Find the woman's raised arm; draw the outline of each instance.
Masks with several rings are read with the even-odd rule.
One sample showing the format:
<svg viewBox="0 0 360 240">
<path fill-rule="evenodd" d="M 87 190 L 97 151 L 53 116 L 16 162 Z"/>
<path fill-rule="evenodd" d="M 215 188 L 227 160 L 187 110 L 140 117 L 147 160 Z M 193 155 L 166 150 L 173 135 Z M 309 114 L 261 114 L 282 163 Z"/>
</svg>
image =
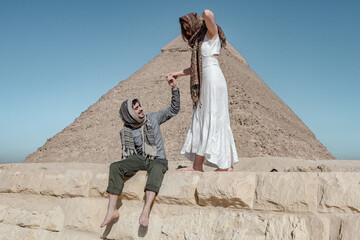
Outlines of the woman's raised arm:
<svg viewBox="0 0 360 240">
<path fill-rule="evenodd" d="M 215 22 L 215 17 L 212 11 L 207 9 L 203 11 L 203 18 L 204 18 L 207 29 L 208 30 L 206 34 L 209 39 L 213 39 L 217 34 L 218 31 L 217 26 Z"/>
</svg>

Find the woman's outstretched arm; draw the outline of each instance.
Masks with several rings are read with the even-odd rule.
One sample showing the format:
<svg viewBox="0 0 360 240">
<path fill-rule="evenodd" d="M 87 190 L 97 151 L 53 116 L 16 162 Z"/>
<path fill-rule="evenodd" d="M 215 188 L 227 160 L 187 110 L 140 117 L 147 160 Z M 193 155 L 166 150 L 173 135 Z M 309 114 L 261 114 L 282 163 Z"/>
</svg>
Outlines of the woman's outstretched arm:
<svg viewBox="0 0 360 240">
<path fill-rule="evenodd" d="M 206 34 L 209 39 L 213 39 L 217 34 L 218 31 L 217 26 L 215 21 L 215 17 L 212 11 L 207 9 L 203 11 L 203 17 L 205 21 L 206 26 L 208 30 Z"/>
<path fill-rule="evenodd" d="M 166 77 L 167 79 L 171 77 L 174 77 L 172 78 L 176 79 L 182 76 L 190 75 L 191 71 L 191 68 L 186 68 L 188 69 L 185 69 L 181 71 L 169 73 Z"/>
</svg>

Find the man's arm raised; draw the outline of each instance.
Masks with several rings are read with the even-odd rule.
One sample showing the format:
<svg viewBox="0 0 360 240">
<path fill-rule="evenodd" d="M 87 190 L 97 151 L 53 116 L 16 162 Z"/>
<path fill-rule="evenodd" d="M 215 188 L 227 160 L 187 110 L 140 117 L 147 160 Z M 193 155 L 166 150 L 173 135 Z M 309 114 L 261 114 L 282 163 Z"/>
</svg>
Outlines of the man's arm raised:
<svg viewBox="0 0 360 240">
<path fill-rule="evenodd" d="M 172 90 L 172 94 L 171 105 L 167 108 L 161 111 L 153 113 L 151 113 L 153 118 L 154 118 L 161 124 L 165 122 L 177 114 L 180 110 L 180 92 L 176 85 L 175 78 L 170 77 L 166 77 L 167 80 L 169 85 L 170 85 Z"/>
</svg>

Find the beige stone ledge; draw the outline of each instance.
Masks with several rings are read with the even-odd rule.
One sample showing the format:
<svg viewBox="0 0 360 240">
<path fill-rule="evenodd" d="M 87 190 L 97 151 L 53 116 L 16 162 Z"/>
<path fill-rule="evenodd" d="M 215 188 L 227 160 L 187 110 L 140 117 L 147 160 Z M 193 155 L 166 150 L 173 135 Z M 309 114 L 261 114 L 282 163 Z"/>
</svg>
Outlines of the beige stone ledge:
<svg viewBox="0 0 360 240">
<path fill-rule="evenodd" d="M 92 196 L 97 194 L 101 196 L 101 193 L 97 193 L 94 188 L 99 191 L 104 191 L 96 180 L 99 176 L 98 172 L 101 172 L 107 176 L 108 166 L 104 164 L 76 164 L 72 163 L 68 164 L 50 163 L 41 164 L 37 163 L 24 163 L 22 164 L 6 164 L 0 165 L 0 192 L 5 193 L 18 193 L 22 192 L 46 195 L 66 197 L 73 197 L 80 196 L 85 197 Z"/>
<path fill-rule="evenodd" d="M 98 234 L 82 232 L 78 232 L 74 231 L 64 230 L 60 232 L 55 232 L 39 229 L 31 229 L 8 224 L 0 223 L 0 240 L 19 240 L 17 239 L 25 240 L 29 239 L 40 240 L 50 240 L 48 239 L 55 240 L 96 240 L 100 239 Z"/>
<path fill-rule="evenodd" d="M 14 225 L 25 228 L 47 230 L 53 232 L 58 232 L 63 230 L 65 221 L 64 202 L 60 199 L 38 195 L 30 194 L 18 194 L 0 194 L 0 222 L 11 225 Z"/>
<path fill-rule="evenodd" d="M 163 184 L 156 199 L 157 203 L 181 205 L 193 205 L 227 207 L 242 209 L 265 211 L 339 213 L 347 213 L 356 214 L 360 213 L 360 184 L 360 172 L 316 173 L 311 172 L 303 173 L 272 173 L 238 172 L 229 173 L 209 172 L 202 173 L 194 172 L 184 172 L 168 171 L 164 178 Z M 108 164 L 77 164 L 69 163 L 63 164 L 49 163 L 35 164 L 37 163 L 28 164 L 6 164 L 0 165 L 0 193 L 26 193 L 67 198 L 82 197 L 95 197 L 103 199 L 107 197 L 106 189 L 108 180 Z M 126 200 L 143 200 L 146 180 L 146 172 L 139 172 L 125 183 L 122 198 Z"/>
<path fill-rule="evenodd" d="M 340 238 L 338 239 L 359 239 L 360 237 L 360 215 L 355 215 L 357 216 L 351 216 L 342 220 L 341 225 Z"/>
<path fill-rule="evenodd" d="M 202 176 L 197 187 L 197 195 L 199 200 L 199 204 L 203 206 L 210 205 L 214 206 L 231 207 L 240 208 L 251 209 L 253 208 L 254 196 L 256 184 L 255 180 L 256 178 L 256 174 L 247 172 L 233 172 L 229 173 L 221 172 L 205 172 Z"/>
<path fill-rule="evenodd" d="M 172 172 L 165 175 L 162 186 L 156 199 L 158 203 L 174 204 L 181 205 L 187 205 L 191 204 L 193 205 L 197 204 L 196 199 L 195 193 L 202 173 L 198 172 Z"/>
<path fill-rule="evenodd" d="M 21 193 L 2 193 L 0 197 L 0 239 L 6 239 L 8 231 L 13 230 L 9 239 L 62 239 L 86 239 L 86 235 L 91 239 L 104 235 L 110 239 L 242 239 L 251 240 L 284 239 L 312 239 L 321 240 L 336 239 L 357 239 L 360 220 L 359 214 L 345 214 L 341 213 L 329 214 L 301 214 L 281 212 L 262 212 L 243 209 L 223 208 L 209 206 L 165 204 L 155 203 L 150 216 L 150 224 L 146 234 L 139 226 L 138 221 L 143 205 L 142 201 L 123 200 L 119 202 L 120 219 L 106 229 L 98 228 L 106 213 L 107 199 L 103 198 L 88 198 L 84 197 L 64 198 Z M 77 238 L 66 238 L 70 232 L 74 233 Z M 345 237 L 339 238 L 340 234 Z"/>
<path fill-rule="evenodd" d="M 327 173 L 319 174 L 319 180 L 320 184 L 318 194 L 319 204 L 318 208 L 319 212 L 330 213 L 360 213 L 360 173 L 346 172 L 335 172 L 333 173 Z"/>
<path fill-rule="evenodd" d="M 261 210 L 283 211 L 288 212 L 316 212 L 317 210 L 318 173 L 259 173 L 257 176 L 257 185 L 256 187 L 254 209 Z"/>
</svg>

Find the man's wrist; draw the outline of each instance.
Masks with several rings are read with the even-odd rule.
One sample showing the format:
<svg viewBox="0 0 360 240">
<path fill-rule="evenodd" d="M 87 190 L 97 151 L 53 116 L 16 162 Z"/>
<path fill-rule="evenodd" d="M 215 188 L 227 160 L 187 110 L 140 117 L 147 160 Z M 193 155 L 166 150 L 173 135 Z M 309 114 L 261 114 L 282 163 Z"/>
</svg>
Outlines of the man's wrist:
<svg viewBox="0 0 360 240">
<path fill-rule="evenodd" d="M 172 91 L 175 91 L 180 89 L 177 87 L 172 87 Z"/>
</svg>

